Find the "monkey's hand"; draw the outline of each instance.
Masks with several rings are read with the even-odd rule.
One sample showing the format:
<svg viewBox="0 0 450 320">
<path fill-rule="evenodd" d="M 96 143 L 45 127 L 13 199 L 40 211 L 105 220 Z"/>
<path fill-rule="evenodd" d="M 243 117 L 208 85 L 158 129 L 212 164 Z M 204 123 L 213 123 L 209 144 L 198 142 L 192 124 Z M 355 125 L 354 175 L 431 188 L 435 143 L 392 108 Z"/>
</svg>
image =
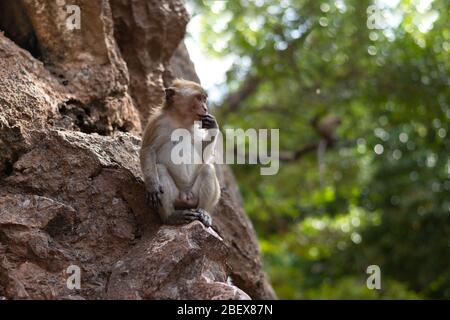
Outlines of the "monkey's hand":
<svg viewBox="0 0 450 320">
<path fill-rule="evenodd" d="M 206 114 L 206 115 L 201 116 L 202 128 L 205 129 L 214 129 L 218 128 L 218 124 L 215 118 L 215 117 L 210 114 Z"/>
<path fill-rule="evenodd" d="M 161 198 L 161 194 L 165 193 L 161 185 L 157 184 L 153 184 L 147 187 L 146 197 L 146 200 L 149 205 L 155 209 L 162 205 Z"/>
</svg>

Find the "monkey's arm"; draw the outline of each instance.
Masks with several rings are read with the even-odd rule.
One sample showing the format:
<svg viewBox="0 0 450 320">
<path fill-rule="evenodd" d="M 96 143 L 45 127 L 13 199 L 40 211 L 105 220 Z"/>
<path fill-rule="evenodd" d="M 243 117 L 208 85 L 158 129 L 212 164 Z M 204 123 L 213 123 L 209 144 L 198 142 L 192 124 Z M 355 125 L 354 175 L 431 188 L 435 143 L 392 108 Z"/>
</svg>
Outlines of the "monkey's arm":
<svg viewBox="0 0 450 320">
<path fill-rule="evenodd" d="M 207 130 L 206 136 L 202 142 L 202 150 L 204 157 L 203 161 L 207 160 L 214 155 L 214 151 L 216 139 L 219 132 L 218 124 L 214 116 L 208 114 L 202 117 L 202 128 Z"/>
<path fill-rule="evenodd" d="M 147 191 L 147 202 L 152 206 L 156 208 L 161 204 L 160 194 L 165 192 L 164 191 L 160 183 L 156 165 L 156 152 L 152 146 L 142 147 L 140 154 L 141 169 L 142 171 Z"/>
<path fill-rule="evenodd" d="M 202 144 L 203 150 L 210 145 L 212 145 L 215 143 L 218 133 L 219 129 L 209 129 L 206 134 L 203 140 L 202 139 Z"/>
</svg>

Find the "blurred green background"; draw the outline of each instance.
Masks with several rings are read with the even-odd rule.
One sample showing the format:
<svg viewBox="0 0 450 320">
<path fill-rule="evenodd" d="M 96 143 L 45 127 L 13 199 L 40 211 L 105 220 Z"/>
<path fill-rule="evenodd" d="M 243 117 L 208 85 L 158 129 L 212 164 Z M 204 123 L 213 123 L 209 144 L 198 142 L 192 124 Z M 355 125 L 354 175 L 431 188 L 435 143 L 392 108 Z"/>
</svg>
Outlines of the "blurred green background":
<svg viewBox="0 0 450 320">
<path fill-rule="evenodd" d="M 257 0 L 189 1 L 200 24 L 201 49 L 213 58 L 226 58 L 232 61 L 214 109 L 223 128 L 280 128 L 280 150 L 285 154 L 300 153 L 282 160 L 279 173 L 273 176 L 261 176 L 258 165 L 234 165 L 247 213 L 253 222 L 258 235 L 267 273 L 279 297 L 283 299 L 450 299 L 450 164 L 449 155 L 450 81 L 449 77 L 450 25 L 448 0 L 394 1 L 339 0 L 327 1 L 286 0 L 281 1 Z M 328 117 L 338 117 L 341 121 L 333 137 L 326 140 L 314 126 Z M 366 286 L 366 267 L 379 264 L 381 271 L 382 290 L 369 290 Z M 326 142 L 325 151 L 317 152 L 319 141 Z"/>
</svg>

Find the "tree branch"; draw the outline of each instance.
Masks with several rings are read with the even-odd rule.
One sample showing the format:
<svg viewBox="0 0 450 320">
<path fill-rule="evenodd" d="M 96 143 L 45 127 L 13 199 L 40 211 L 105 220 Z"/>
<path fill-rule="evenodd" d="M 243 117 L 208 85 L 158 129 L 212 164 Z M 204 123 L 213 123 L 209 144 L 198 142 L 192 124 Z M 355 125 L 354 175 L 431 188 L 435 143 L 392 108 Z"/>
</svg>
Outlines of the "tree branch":
<svg viewBox="0 0 450 320">
<path fill-rule="evenodd" d="M 273 104 L 266 104 L 250 109 L 245 109 L 246 113 L 258 113 L 262 112 L 267 113 L 286 114 L 290 114 L 294 115 L 296 113 L 291 110 L 291 109 L 277 105 Z"/>
<path fill-rule="evenodd" d="M 259 76 L 253 75 L 246 79 L 241 86 L 240 89 L 230 94 L 224 101 L 220 110 L 225 113 L 232 112 L 236 111 L 241 103 L 257 90 L 258 87 L 262 80 Z"/>
<path fill-rule="evenodd" d="M 281 162 L 292 162 L 298 160 L 304 156 L 312 152 L 316 151 L 319 147 L 321 142 L 320 141 L 308 144 L 296 150 L 292 151 L 280 151 L 279 158 Z M 322 139 L 325 143 L 325 151 L 335 148 L 339 145 L 340 148 L 345 147 L 351 146 L 355 144 L 355 141 L 351 140 L 342 141 L 332 138 L 334 139 Z"/>
</svg>

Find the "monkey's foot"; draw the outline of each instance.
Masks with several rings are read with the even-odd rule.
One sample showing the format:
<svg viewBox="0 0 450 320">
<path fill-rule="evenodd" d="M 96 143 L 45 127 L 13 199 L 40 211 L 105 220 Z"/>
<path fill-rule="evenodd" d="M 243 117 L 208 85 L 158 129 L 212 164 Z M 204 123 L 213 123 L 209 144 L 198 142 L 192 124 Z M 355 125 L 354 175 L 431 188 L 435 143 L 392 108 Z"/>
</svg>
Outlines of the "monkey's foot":
<svg viewBox="0 0 450 320">
<path fill-rule="evenodd" d="M 200 214 L 197 212 L 191 209 L 192 210 L 174 210 L 172 214 L 165 220 L 165 223 L 169 224 L 178 225 L 187 224 L 191 222 L 196 220 L 200 220 Z"/>
<path fill-rule="evenodd" d="M 199 216 L 199 220 L 207 227 L 210 227 L 212 224 L 212 219 L 211 217 L 206 210 L 199 208 L 198 207 L 195 211 L 197 212 Z"/>
<path fill-rule="evenodd" d="M 168 224 L 178 225 L 187 224 L 193 221 L 197 220 L 203 223 L 206 227 L 210 227 L 212 223 L 212 220 L 208 213 L 204 210 L 199 208 L 198 209 L 182 210 L 174 210 L 172 214 L 164 222 Z"/>
<path fill-rule="evenodd" d="M 179 196 L 175 199 L 174 204 L 175 209 L 181 210 L 186 209 L 193 209 L 197 207 L 199 199 L 192 192 L 188 191 L 186 192 L 180 192 Z"/>
</svg>

